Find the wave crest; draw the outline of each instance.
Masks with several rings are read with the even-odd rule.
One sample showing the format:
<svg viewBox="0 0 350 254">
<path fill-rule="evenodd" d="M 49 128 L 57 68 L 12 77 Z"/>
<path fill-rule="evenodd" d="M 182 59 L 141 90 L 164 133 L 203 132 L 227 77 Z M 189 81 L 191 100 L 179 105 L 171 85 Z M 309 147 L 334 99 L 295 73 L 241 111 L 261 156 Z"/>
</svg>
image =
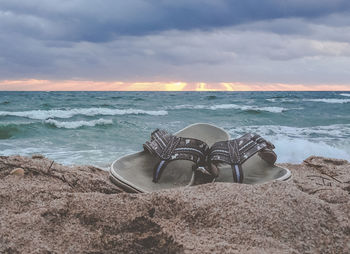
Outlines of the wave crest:
<svg viewBox="0 0 350 254">
<path fill-rule="evenodd" d="M 184 105 L 179 105 L 171 107 L 170 109 L 203 109 L 214 110 L 235 109 L 245 111 L 259 111 L 257 112 L 264 111 L 274 113 L 280 113 L 285 111 L 290 110 L 282 107 L 261 107 L 245 105 L 229 104 L 208 105 L 192 105 L 186 104 Z"/>
<path fill-rule="evenodd" d="M 46 119 L 45 123 L 52 125 L 58 128 L 75 129 L 83 127 L 93 127 L 99 125 L 109 125 L 113 124 L 113 121 L 109 119 L 101 119 L 89 121 L 68 121 L 64 122 L 58 121 L 51 119 L 47 120 Z"/>
<path fill-rule="evenodd" d="M 59 110 L 61 109 L 43 110 L 36 110 L 15 112 L 7 111 L 0 111 L 0 116 L 15 116 L 22 117 L 39 120 L 45 120 L 51 118 L 70 118 L 76 115 L 96 116 L 97 115 L 151 115 L 155 116 L 166 115 L 169 113 L 163 110 L 157 111 L 152 111 L 136 109 L 121 109 L 99 108 L 75 108 L 77 109 Z"/>
<path fill-rule="evenodd" d="M 350 148 L 346 141 L 350 138 L 350 124 L 339 124 L 337 125 L 306 127 L 272 126 L 274 125 L 256 126 L 247 126 L 237 127 L 229 129 L 229 132 L 233 138 L 237 138 L 245 133 L 250 132 L 256 133 L 270 141 L 276 146 L 276 152 L 278 155 L 278 162 L 286 162 L 299 163 L 309 156 L 313 155 L 337 158 L 350 160 Z"/>
<path fill-rule="evenodd" d="M 321 102 L 328 103 L 337 104 L 335 103 L 339 104 L 350 103 L 350 99 L 304 99 L 304 101 L 317 102 Z"/>
</svg>

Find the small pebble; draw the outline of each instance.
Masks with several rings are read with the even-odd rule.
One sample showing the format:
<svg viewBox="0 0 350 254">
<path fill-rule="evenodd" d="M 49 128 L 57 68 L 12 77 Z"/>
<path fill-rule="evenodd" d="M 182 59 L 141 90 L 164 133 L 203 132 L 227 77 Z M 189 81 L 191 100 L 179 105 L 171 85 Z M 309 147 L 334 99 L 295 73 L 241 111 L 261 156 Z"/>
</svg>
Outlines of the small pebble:
<svg viewBox="0 0 350 254">
<path fill-rule="evenodd" d="M 25 171 L 23 171 L 25 170 L 21 168 L 18 168 L 14 169 L 9 173 L 13 175 L 24 176 Z"/>
</svg>

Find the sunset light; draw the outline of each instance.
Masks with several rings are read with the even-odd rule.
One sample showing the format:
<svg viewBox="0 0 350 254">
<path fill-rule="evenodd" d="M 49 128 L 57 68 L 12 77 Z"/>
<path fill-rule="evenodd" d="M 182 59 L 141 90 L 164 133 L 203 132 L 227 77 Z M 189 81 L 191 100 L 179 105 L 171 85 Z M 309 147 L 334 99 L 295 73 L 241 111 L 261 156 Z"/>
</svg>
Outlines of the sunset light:
<svg viewBox="0 0 350 254">
<path fill-rule="evenodd" d="M 245 83 L 233 82 L 211 83 L 197 82 L 199 83 L 187 82 L 128 82 L 112 81 L 108 82 L 104 81 L 82 81 L 72 80 L 56 81 L 32 79 L 25 80 L 6 80 L 0 81 L 0 90 L 9 91 L 92 91 L 332 91 L 350 91 L 350 85 L 331 85 L 324 84 L 314 85 L 292 84 L 286 84 L 278 83 L 274 84 L 260 83 Z"/>
</svg>

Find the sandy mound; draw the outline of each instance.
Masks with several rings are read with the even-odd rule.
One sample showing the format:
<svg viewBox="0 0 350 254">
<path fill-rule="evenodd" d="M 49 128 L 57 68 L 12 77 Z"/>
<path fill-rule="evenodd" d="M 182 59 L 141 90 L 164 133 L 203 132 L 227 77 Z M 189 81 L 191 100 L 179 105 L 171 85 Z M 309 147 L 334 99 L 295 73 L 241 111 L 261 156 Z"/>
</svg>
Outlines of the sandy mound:
<svg viewBox="0 0 350 254">
<path fill-rule="evenodd" d="M 350 164 L 346 161 L 314 157 L 310 157 L 301 165 L 283 164 L 292 170 L 293 178 L 287 182 L 275 182 L 256 186 L 233 184 L 209 184 L 196 187 L 173 190 L 161 193 L 137 194 L 126 194 L 109 182 L 107 173 L 91 166 L 65 167 L 39 156 L 32 159 L 24 157 L 0 157 L 0 253 L 101 253 L 211 253 L 215 252 L 246 253 L 350 253 Z"/>
</svg>

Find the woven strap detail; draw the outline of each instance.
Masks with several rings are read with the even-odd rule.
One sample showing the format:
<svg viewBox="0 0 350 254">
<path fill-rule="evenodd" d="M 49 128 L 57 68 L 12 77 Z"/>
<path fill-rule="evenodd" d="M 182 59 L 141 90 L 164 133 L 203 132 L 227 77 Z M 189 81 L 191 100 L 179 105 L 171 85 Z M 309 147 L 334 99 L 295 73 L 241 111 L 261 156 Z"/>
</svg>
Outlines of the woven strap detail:
<svg viewBox="0 0 350 254">
<path fill-rule="evenodd" d="M 196 139 L 190 138 L 177 137 L 170 134 L 164 130 L 158 129 L 151 134 L 151 141 L 148 141 L 143 145 L 144 149 L 152 153 L 155 157 L 159 158 L 159 163 L 154 167 L 153 181 L 158 182 L 163 171 L 166 167 L 170 161 L 179 160 L 188 160 L 193 162 L 198 167 L 202 166 L 202 167 L 206 166 L 206 160 L 209 149 L 208 145 L 204 142 Z"/>
<path fill-rule="evenodd" d="M 248 133 L 237 139 L 226 141 L 221 141 L 214 144 L 210 149 L 208 161 L 215 164 L 222 162 L 226 163 L 231 165 L 233 174 L 234 181 L 240 183 L 243 181 L 243 177 L 242 164 L 247 160 L 253 156 L 254 154 L 259 153 L 259 156 L 270 164 L 274 164 L 277 158 L 276 154 L 273 151 L 274 145 L 257 134 Z"/>
</svg>

